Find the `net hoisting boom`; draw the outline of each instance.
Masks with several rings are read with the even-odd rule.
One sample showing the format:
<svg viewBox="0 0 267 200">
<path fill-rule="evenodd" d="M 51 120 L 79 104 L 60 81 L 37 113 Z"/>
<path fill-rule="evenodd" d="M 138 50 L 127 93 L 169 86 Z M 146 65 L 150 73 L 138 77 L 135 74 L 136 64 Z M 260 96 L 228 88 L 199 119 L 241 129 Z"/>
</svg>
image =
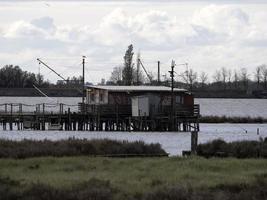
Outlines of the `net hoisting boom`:
<svg viewBox="0 0 267 200">
<path fill-rule="evenodd" d="M 69 81 L 62 76 L 49 66 L 45 63 L 39 58 L 37 58 L 37 61 L 40 63 L 38 64 L 42 64 L 53 72 L 59 77 L 63 80 L 67 82 Z"/>
<path fill-rule="evenodd" d="M 42 64 L 53 72 L 64 81 L 68 83 L 70 82 L 68 81 L 70 80 L 66 79 L 58 73 L 52 68 L 45 63 L 39 58 L 37 58 L 37 62 L 38 60 L 39 64 Z M 74 88 L 81 93 L 82 94 L 83 94 L 83 103 L 84 101 L 84 92 L 83 92 L 84 90 L 84 71 L 83 74 L 83 90 L 82 90 L 78 88 Z M 84 64 L 84 56 L 83 58 L 83 66 Z"/>
<path fill-rule="evenodd" d="M 142 62 L 140 58 L 138 58 L 138 61 L 141 65 L 145 73 L 149 79 L 149 80 L 151 84 L 153 80 L 152 79 L 152 78 L 148 73 Z"/>
</svg>

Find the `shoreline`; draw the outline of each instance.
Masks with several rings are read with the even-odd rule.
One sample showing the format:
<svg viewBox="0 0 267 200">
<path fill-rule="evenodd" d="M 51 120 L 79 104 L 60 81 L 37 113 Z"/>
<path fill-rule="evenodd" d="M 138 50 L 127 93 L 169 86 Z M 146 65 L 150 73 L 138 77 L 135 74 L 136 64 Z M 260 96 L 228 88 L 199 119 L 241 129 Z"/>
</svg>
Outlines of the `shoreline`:
<svg viewBox="0 0 267 200">
<path fill-rule="evenodd" d="M 192 92 L 197 99 L 206 98 L 211 99 L 209 98 L 224 99 L 267 99 L 267 97 L 265 96 L 260 96 L 249 94 L 237 94 L 232 92 L 228 93 L 224 91 L 216 92 L 212 91 L 208 92 L 204 92 L 192 91 Z M 44 96 L 34 88 L 0 88 L 0 97 L 39 97 Z M 56 97 L 82 97 L 81 93 L 75 88 L 40 88 L 40 90 L 44 92 L 47 96 Z"/>
</svg>

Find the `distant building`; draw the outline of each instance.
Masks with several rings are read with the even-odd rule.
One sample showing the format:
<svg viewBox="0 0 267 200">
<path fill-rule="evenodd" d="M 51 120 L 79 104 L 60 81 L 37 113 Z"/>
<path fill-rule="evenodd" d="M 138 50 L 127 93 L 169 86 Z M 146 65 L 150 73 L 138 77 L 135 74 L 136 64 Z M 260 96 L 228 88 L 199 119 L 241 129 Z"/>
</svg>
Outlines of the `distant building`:
<svg viewBox="0 0 267 200">
<path fill-rule="evenodd" d="M 169 128 L 171 121 L 171 117 L 175 122 L 178 130 L 181 124 L 185 124 L 184 130 L 189 130 L 191 126 L 198 129 L 199 106 L 194 104 L 194 95 L 185 89 L 174 88 L 173 95 L 174 105 L 171 104 L 172 94 L 170 87 L 162 86 L 118 86 L 104 85 L 102 86 L 99 85 L 95 86 L 87 86 L 86 93 L 86 104 L 83 111 L 104 119 L 108 118 L 111 120 L 115 118 L 118 120 L 130 120 L 136 122 L 133 124 L 140 123 L 140 117 L 146 120 L 146 123 L 154 124 L 156 130 L 162 130 L 162 128 L 156 123 L 165 124 L 164 127 L 168 126 Z M 136 128 L 135 124 L 133 127 Z"/>
</svg>

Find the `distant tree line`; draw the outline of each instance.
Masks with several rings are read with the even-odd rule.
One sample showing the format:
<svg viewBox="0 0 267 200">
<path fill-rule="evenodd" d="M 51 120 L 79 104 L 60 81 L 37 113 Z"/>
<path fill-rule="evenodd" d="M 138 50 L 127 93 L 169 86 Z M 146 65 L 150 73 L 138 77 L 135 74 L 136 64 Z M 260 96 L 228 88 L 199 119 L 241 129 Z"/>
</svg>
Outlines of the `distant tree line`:
<svg viewBox="0 0 267 200">
<path fill-rule="evenodd" d="M 191 91 L 241 91 L 246 93 L 253 90 L 256 91 L 267 90 L 267 65 L 263 64 L 254 68 L 254 73 L 248 73 L 247 68 L 242 68 L 238 70 L 234 70 L 224 67 L 222 67 L 214 72 L 214 74 L 210 75 L 206 72 L 203 71 L 199 73 L 190 68 L 181 73 L 175 73 L 175 86 L 189 89 Z M 105 84 L 112 85 L 161 85 L 170 86 L 171 81 L 169 75 L 164 76 L 160 83 L 154 78 L 158 76 L 156 76 L 150 72 L 145 76 L 141 70 L 138 70 L 140 64 L 137 59 L 140 59 L 140 55 L 137 56 L 136 67 L 133 60 L 134 51 L 133 53 L 133 45 L 130 45 L 126 51 L 124 57 L 124 63 L 122 66 L 118 66 L 114 67 L 109 80 Z"/>
<path fill-rule="evenodd" d="M 47 87 L 49 84 L 49 82 L 44 80 L 43 76 L 34 74 L 34 73 L 23 71 L 19 66 L 7 65 L 0 69 L 0 87 L 11 88 L 29 88 L 34 86 L 32 85 L 40 85 L 43 87 Z"/>
<path fill-rule="evenodd" d="M 241 90 L 245 91 L 252 90 L 267 90 L 267 66 L 263 64 L 255 68 L 253 73 L 248 73 L 247 68 L 242 68 L 239 70 L 232 70 L 225 67 L 220 68 L 220 69 L 215 71 L 211 78 L 206 72 L 202 72 L 199 74 L 191 69 L 180 74 L 179 76 L 184 86 L 191 90 L 225 90 L 223 91 L 232 90 Z"/>
<path fill-rule="evenodd" d="M 18 66 L 8 65 L 6 65 L 0 69 L 0 87 L 3 88 L 32 88 L 35 86 L 43 88 L 55 87 L 60 88 L 71 88 L 78 87 L 82 85 L 82 78 L 81 76 L 77 77 L 73 76 L 72 78 L 68 77 L 66 81 L 60 80 L 55 84 L 52 83 L 48 80 L 44 80 L 44 79 L 43 75 L 32 73 L 33 72 L 24 71 Z"/>
<path fill-rule="evenodd" d="M 223 67 L 217 70 L 211 75 L 206 72 L 197 72 L 191 68 L 188 69 L 181 73 L 175 73 L 175 87 L 179 87 L 186 88 L 191 91 L 197 92 L 201 91 L 220 91 L 227 92 L 232 91 L 237 92 L 248 93 L 252 91 L 266 91 L 267 95 L 267 65 L 263 64 L 264 65 L 256 66 L 253 72 L 249 73 L 245 67 L 238 70 L 233 70 L 229 68 Z M 120 66 L 115 66 L 111 73 L 110 79 L 106 82 L 103 78 L 99 84 L 116 85 L 161 85 L 170 86 L 171 80 L 168 74 L 162 77 L 159 83 L 154 74 L 141 68 L 140 55 L 138 52 L 136 62 L 134 62 L 134 52 L 133 45 L 129 45 L 123 58 L 124 63 Z M 35 85 L 42 88 L 56 87 L 57 88 L 79 88 L 82 84 L 82 76 L 76 77 L 75 76 L 67 78 L 67 81 L 60 80 L 55 84 L 43 79 L 45 78 L 42 75 L 22 70 L 19 66 L 6 65 L 0 69 L 0 87 L 5 88 L 31 88 Z M 90 83 L 85 83 L 89 85 Z"/>
</svg>

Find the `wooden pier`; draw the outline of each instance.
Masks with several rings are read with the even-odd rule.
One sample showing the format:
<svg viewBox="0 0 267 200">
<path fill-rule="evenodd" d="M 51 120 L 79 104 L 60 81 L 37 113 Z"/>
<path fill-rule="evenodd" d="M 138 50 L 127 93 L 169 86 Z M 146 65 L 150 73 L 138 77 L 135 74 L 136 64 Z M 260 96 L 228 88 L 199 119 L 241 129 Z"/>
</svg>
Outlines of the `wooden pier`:
<svg viewBox="0 0 267 200">
<path fill-rule="evenodd" d="M 170 106 L 166 106 L 157 108 L 157 114 L 149 116 L 136 117 L 132 117 L 131 105 L 90 105 L 86 104 L 70 105 L 59 103 L 61 104 L 40 104 L 32 105 L 22 104 L 0 104 L 0 130 L 23 130 L 27 129 L 38 130 L 54 130 L 77 131 L 170 131 L 172 126 L 171 117 L 172 110 Z M 176 106 L 173 119 L 175 125 L 173 131 L 199 131 L 199 125 L 198 121 L 199 115 L 199 105 L 195 105 L 190 107 L 182 107 Z"/>
</svg>

